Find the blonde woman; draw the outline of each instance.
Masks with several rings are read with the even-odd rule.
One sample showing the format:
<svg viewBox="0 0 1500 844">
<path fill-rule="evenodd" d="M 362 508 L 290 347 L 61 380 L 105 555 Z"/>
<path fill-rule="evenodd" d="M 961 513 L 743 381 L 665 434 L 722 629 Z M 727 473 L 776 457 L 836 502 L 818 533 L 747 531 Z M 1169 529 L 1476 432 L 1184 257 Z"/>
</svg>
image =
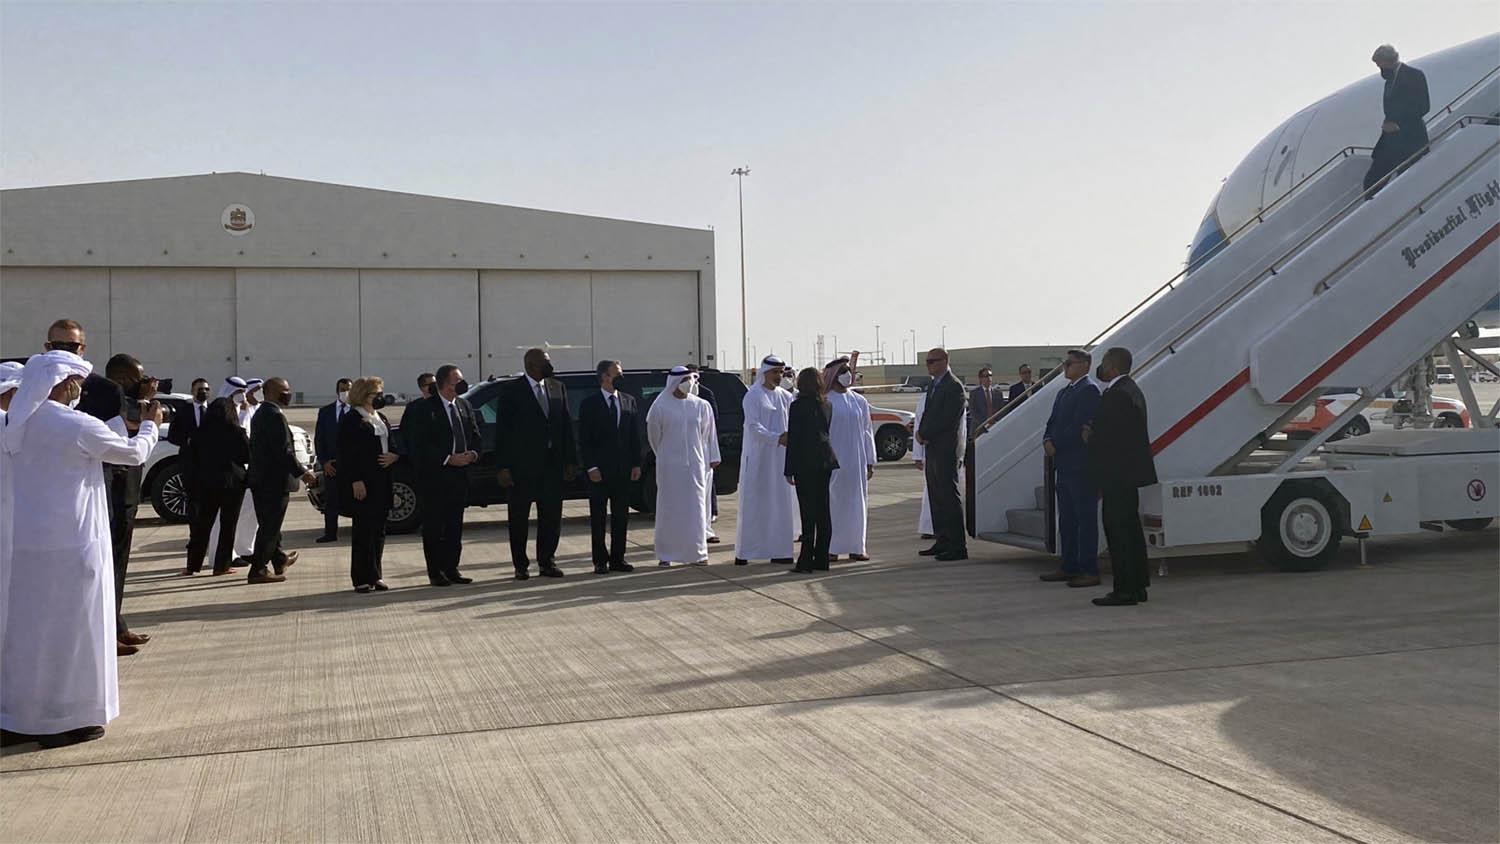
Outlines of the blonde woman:
<svg viewBox="0 0 1500 844">
<path fill-rule="evenodd" d="M 399 458 L 390 448 L 390 425 L 379 409 L 385 405 L 382 378 L 366 376 L 356 379 L 348 392 L 347 403 L 355 412 L 345 414 L 338 426 L 339 470 L 335 480 L 340 484 L 339 500 L 343 514 L 352 517 L 351 578 L 357 592 L 385 591 L 389 588 L 382 578 L 382 562 L 386 522 L 392 502 L 392 484 L 390 468 Z"/>
</svg>

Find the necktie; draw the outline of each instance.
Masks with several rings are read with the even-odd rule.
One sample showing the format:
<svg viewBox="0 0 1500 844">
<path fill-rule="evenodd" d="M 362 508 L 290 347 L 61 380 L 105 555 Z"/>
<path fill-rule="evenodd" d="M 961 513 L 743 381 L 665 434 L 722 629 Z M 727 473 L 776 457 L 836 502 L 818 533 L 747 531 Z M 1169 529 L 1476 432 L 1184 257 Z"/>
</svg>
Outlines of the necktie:
<svg viewBox="0 0 1500 844">
<path fill-rule="evenodd" d="M 464 429 L 455 405 L 450 403 L 448 407 L 450 422 L 452 431 L 455 455 L 469 451 Z"/>
<path fill-rule="evenodd" d="M 195 405 L 195 421 L 197 425 L 201 426 L 203 418 L 204 407 L 201 405 Z"/>
<path fill-rule="evenodd" d="M 616 422 L 617 429 L 620 422 L 616 396 L 611 394 L 609 398 L 609 408 Z"/>
<path fill-rule="evenodd" d="M 544 391 L 542 383 L 538 382 L 534 387 L 537 400 L 544 416 L 548 415 L 549 410 L 547 400 Z"/>
</svg>

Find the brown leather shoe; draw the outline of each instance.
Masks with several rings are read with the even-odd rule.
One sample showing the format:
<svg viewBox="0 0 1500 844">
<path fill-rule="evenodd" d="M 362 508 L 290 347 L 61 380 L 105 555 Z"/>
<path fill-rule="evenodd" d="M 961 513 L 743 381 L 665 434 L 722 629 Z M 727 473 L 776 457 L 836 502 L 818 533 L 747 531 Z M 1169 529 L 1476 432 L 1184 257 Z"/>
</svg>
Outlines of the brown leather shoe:
<svg viewBox="0 0 1500 844">
<path fill-rule="evenodd" d="M 118 642 L 123 644 L 140 646 L 145 644 L 151 640 L 150 636 L 146 634 L 142 634 L 131 631 L 127 632 L 117 637 Z"/>
<path fill-rule="evenodd" d="M 1067 581 L 1067 586 L 1074 588 L 1079 588 L 1096 587 L 1101 585 L 1101 579 L 1097 576 L 1075 576 Z"/>
<path fill-rule="evenodd" d="M 1044 582 L 1067 582 L 1073 579 L 1074 575 L 1060 570 L 1046 574 L 1041 575 L 1039 579 Z"/>
<path fill-rule="evenodd" d="M 285 575 L 270 572 L 263 570 L 252 570 L 247 576 L 247 582 L 251 584 L 259 584 L 284 582 L 286 579 Z"/>
<path fill-rule="evenodd" d="M 139 652 L 140 648 L 135 645 L 126 644 L 122 642 L 117 642 L 117 656 L 126 656 L 133 655 Z"/>
<path fill-rule="evenodd" d="M 869 561 L 870 557 L 863 554 L 850 554 L 848 558 L 850 561 L 859 562 Z"/>
</svg>

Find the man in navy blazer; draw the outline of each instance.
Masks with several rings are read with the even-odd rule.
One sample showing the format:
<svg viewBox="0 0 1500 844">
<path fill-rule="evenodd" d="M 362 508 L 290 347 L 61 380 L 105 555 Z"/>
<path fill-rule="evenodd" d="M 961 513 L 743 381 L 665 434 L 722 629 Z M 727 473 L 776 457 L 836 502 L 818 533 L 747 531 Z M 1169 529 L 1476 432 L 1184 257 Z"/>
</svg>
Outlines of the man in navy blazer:
<svg viewBox="0 0 1500 844">
<path fill-rule="evenodd" d="M 623 371 L 619 361 L 603 360 L 595 368 L 601 389 L 589 393 L 582 401 L 579 412 L 578 445 L 581 463 L 589 478 L 589 500 L 594 570 L 596 574 L 633 571 L 633 566 L 625 561 L 631 488 L 641 477 L 643 426 L 634 397 L 616 388 Z M 609 524 L 609 541 L 606 545 L 606 520 Z"/>
<path fill-rule="evenodd" d="M 1081 431 L 1092 419 L 1100 400 L 1100 391 L 1089 376 L 1092 356 L 1087 352 L 1077 349 L 1068 351 L 1064 366 L 1064 377 L 1070 382 L 1056 397 L 1044 432 L 1043 449 L 1053 461 L 1062 563 L 1058 571 L 1040 576 L 1043 582 L 1066 582 L 1069 587 L 1091 587 L 1100 585 L 1098 566 L 1098 493 L 1088 468 L 1088 450 Z"/>
<path fill-rule="evenodd" d="M 323 486 L 323 512 L 325 527 L 324 534 L 316 539 L 317 543 L 328 543 L 337 541 L 338 523 L 340 509 L 337 491 L 340 485 L 333 480 L 337 473 L 336 463 L 339 423 L 345 414 L 352 410 L 345 401 L 352 382 L 349 378 L 340 378 L 336 383 L 336 401 L 319 408 L 315 428 L 314 448 L 327 482 Z"/>
<path fill-rule="evenodd" d="M 1114 575 L 1113 590 L 1108 595 L 1092 599 L 1099 606 L 1130 606 L 1146 602 L 1149 584 L 1148 555 L 1139 509 L 1139 488 L 1158 483 L 1149 433 L 1146 397 L 1130 375 L 1133 362 L 1129 351 L 1118 346 L 1106 351 L 1096 373 L 1103 391 L 1091 422 L 1084 428 L 1083 435 L 1088 445 L 1088 466 L 1100 491 L 1102 520 Z"/>
</svg>

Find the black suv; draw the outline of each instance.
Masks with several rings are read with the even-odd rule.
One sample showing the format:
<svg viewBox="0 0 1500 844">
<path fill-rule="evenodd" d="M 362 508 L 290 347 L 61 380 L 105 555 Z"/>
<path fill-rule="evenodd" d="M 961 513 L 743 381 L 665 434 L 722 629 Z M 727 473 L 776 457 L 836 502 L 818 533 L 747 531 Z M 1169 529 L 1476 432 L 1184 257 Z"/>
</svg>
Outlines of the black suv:
<svg viewBox="0 0 1500 844">
<path fill-rule="evenodd" d="M 742 401 L 747 389 L 736 375 L 706 368 L 699 373 L 702 385 L 714 392 L 717 409 L 716 422 L 722 463 L 715 473 L 715 489 L 719 495 L 729 495 L 737 490 L 743 425 Z M 498 412 L 500 385 L 519 376 L 512 376 L 478 383 L 463 395 L 475 410 L 481 436 L 482 451 L 480 460 L 470 466 L 469 503 L 472 507 L 507 503 L 507 491 L 499 485 L 496 465 Z M 392 466 L 394 500 L 387 527 L 389 533 L 403 533 L 415 530 L 421 522 L 417 488 L 411 463 L 402 459 Z M 629 371 L 615 386 L 637 399 L 644 434 L 644 419 L 648 408 L 665 386 L 667 369 Z M 558 373 L 553 376 L 567 387 L 571 415 L 576 425 L 582 400 L 598 387 L 597 375 L 591 371 Z M 656 495 L 654 457 L 643 442 L 645 454 L 642 476 L 632 494 L 632 506 L 643 512 L 653 512 Z M 565 486 L 564 499 L 587 499 L 589 481 L 581 468 L 572 483 Z M 393 424 L 393 450 L 399 454 L 408 454 L 400 433 L 399 410 L 386 411 Z M 321 484 L 307 489 L 309 501 L 322 512 L 321 468 L 317 469 Z"/>
</svg>

